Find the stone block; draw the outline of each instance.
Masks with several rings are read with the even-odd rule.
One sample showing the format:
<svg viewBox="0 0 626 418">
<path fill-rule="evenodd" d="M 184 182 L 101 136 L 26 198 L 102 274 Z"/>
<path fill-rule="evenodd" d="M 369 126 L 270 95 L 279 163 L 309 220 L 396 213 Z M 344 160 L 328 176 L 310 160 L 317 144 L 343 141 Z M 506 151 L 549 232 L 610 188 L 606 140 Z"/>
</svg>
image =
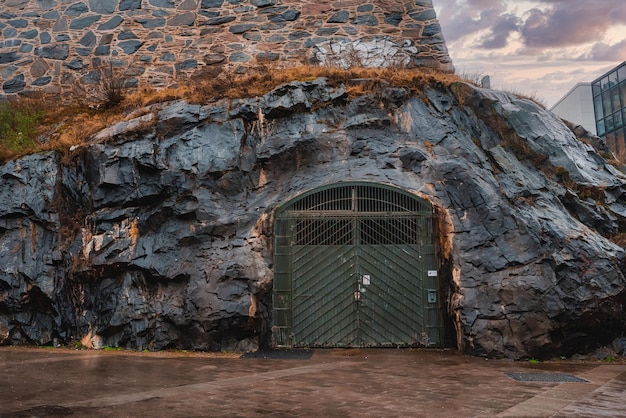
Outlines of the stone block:
<svg viewBox="0 0 626 418">
<path fill-rule="evenodd" d="M 255 42 L 261 42 L 263 39 L 260 33 L 252 32 L 254 33 L 247 32 L 243 34 L 244 39 Z"/>
<path fill-rule="evenodd" d="M 427 10 L 422 12 L 416 13 L 410 13 L 409 16 L 413 19 L 420 22 L 434 20 L 432 19 L 436 19 L 436 14 L 434 10 Z"/>
<path fill-rule="evenodd" d="M 285 12 L 271 16 L 270 16 L 269 20 L 272 22 L 289 22 L 294 21 L 298 19 L 300 15 L 300 11 L 296 10 L 289 10 Z"/>
<path fill-rule="evenodd" d="M 311 35 L 309 32 L 303 31 L 294 31 L 288 35 L 288 39 L 291 40 L 297 40 L 311 37 Z"/>
<path fill-rule="evenodd" d="M 257 25 L 253 24 L 234 24 L 236 25 L 232 25 L 229 27 L 229 31 L 234 34 L 241 34 L 255 27 Z"/>
<path fill-rule="evenodd" d="M 56 44 L 58 45 L 44 46 L 36 49 L 35 54 L 42 58 L 48 58 L 54 60 L 65 60 L 69 55 L 69 44 Z"/>
<path fill-rule="evenodd" d="M 111 46 L 109 45 L 99 45 L 95 48 L 95 52 L 94 52 L 96 56 L 109 56 L 111 53 Z"/>
<path fill-rule="evenodd" d="M 80 59 L 76 58 L 66 62 L 63 65 L 67 68 L 74 70 L 79 70 L 85 68 L 85 63 Z"/>
<path fill-rule="evenodd" d="M 119 6 L 119 10 L 121 11 L 125 11 L 141 9 L 141 0 L 120 0 Z"/>
<path fill-rule="evenodd" d="M 76 17 L 81 15 L 81 14 L 89 12 L 89 7 L 88 9 L 87 5 L 81 2 L 76 2 L 78 3 L 75 3 L 70 6 L 65 10 L 64 15 L 70 17 Z"/>
<path fill-rule="evenodd" d="M 261 62 L 271 61 L 275 61 L 279 60 L 280 56 L 280 54 L 276 52 L 261 52 L 256 55 L 256 59 Z"/>
<path fill-rule="evenodd" d="M 92 31 L 88 31 L 78 42 L 80 42 L 78 43 L 86 47 L 95 46 L 97 39 L 95 35 Z"/>
<path fill-rule="evenodd" d="M 213 65 L 221 63 L 225 61 L 227 57 L 223 54 L 217 53 L 210 53 L 203 56 L 203 62 L 208 65 Z"/>
<path fill-rule="evenodd" d="M 136 18 L 135 21 L 141 24 L 144 28 L 149 29 L 154 29 L 159 28 L 165 26 L 166 20 L 163 18 L 156 18 L 152 19 L 148 18 Z"/>
<path fill-rule="evenodd" d="M 229 60 L 232 62 L 236 62 L 240 63 L 243 62 L 247 62 L 251 60 L 250 56 L 243 52 L 234 52 L 229 56 Z"/>
<path fill-rule="evenodd" d="M 12 8 L 19 8 L 23 7 L 27 4 L 28 4 L 30 0 L 7 0 L 6 2 L 6 6 Z"/>
<path fill-rule="evenodd" d="M 25 78 L 23 74 L 19 74 L 11 79 L 6 81 L 2 84 L 2 89 L 5 94 L 19 93 L 24 89 L 26 85 Z"/>
<path fill-rule="evenodd" d="M 33 29 L 21 33 L 19 34 L 19 38 L 26 39 L 33 39 L 37 37 L 38 33 L 39 33 L 37 29 Z"/>
<path fill-rule="evenodd" d="M 149 0 L 149 4 L 158 8 L 175 8 L 175 2 L 172 0 Z"/>
<path fill-rule="evenodd" d="M 424 37 L 430 37 L 437 36 L 441 34 L 441 28 L 439 24 L 440 23 L 432 23 L 434 24 L 427 25 L 424 29 L 422 35 Z"/>
<path fill-rule="evenodd" d="M 89 6 L 92 12 L 100 14 L 111 14 L 115 12 L 118 4 L 118 0 L 89 0 Z"/>
<path fill-rule="evenodd" d="M 337 12 L 330 17 L 327 21 L 329 23 L 347 23 L 349 18 L 349 12 L 344 10 Z"/>
<path fill-rule="evenodd" d="M 79 30 L 84 29 L 90 26 L 101 19 L 101 15 L 93 15 L 74 19 L 71 21 L 69 26 L 70 30 Z"/>
<path fill-rule="evenodd" d="M 192 69 L 197 67 L 198 62 L 194 59 L 186 59 L 176 64 L 175 67 L 177 71 L 186 70 Z"/>
<path fill-rule="evenodd" d="M 40 40 L 41 44 L 46 44 L 50 43 L 51 39 L 51 36 L 49 32 L 43 32 L 41 33 L 40 34 Z"/>
<path fill-rule="evenodd" d="M 401 13 L 393 13 L 389 14 L 385 14 L 385 23 L 390 25 L 397 26 L 402 22 L 403 18 Z"/>
<path fill-rule="evenodd" d="M 68 22 L 67 18 L 63 17 L 58 20 L 55 23 L 52 29 L 53 34 L 54 33 L 63 32 L 68 30 Z"/>
<path fill-rule="evenodd" d="M 219 8 L 223 6 L 224 0 L 202 0 L 201 3 L 201 8 Z"/>
<path fill-rule="evenodd" d="M 78 55 L 82 57 L 86 57 L 90 56 L 93 52 L 93 48 L 91 47 L 77 47 L 76 46 L 75 51 Z"/>
<path fill-rule="evenodd" d="M 182 10 L 186 10 L 190 11 L 192 10 L 196 10 L 198 6 L 197 0 L 184 0 L 177 9 Z"/>
<path fill-rule="evenodd" d="M 127 41 L 119 42 L 117 45 L 125 52 L 123 53 L 130 55 L 130 54 L 134 54 L 143 44 L 143 42 L 139 40 L 129 40 Z"/>
<path fill-rule="evenodd" d="M 5 64 L 17 61 L 20 57 L 19 56 L 16 52 L 0 52 L 0 64 Z"/>
<path fill-rule="evenodd" d="M 106 22 L 98 26 L 98 30 L 101 31 L 105 31 L 112 30 L 118 27 L 124 20 L 121 16 L 117 15 L 115 16 L 114 16 Z"/>
<path fill-rule="evenodd" d="M 28 27 L 28 21 L 25 19 L 17 19 L 13 20 L 10 20 L 6 22 L 11 26 L 15 28 L 24 28 Z"/>
<path fill-rule="evenodd" d="M 4 31 L 3 34 L 4 38 L 8 39 L 17 36 L 17 32 L 18 33 L 16 29 L 11 27 L 7 27 Z"/>
<path fill-rule="evenodd" d="M 196 17 L 195 13 L 188 12 L 188 13 L 179 14 L 171 18 L 167 21 L 167 26 L 191 26 L 194 24 Z"/>
<path fill-rule="evenodd" d="M 97 43 L 100 45 L 110 45 L 113 40 L 113 36 L 115 36 L 111 33 L 106 33 L 101 37 L 99 42 Z"/>
<path fill-rule="evenodd" d="M 220 16 L 222 17 L 217 17 L 209 19 L 203 24 L 207 25 L 223 25 L 231 22 L 237 19 L 236 18 L 235 16 Z"/>
<path fill-rule="evenodd" d="M 366 14 L 368 15 L 363 15 L 357 16 L 352 20 L 352 24 L 355 25 L 378 26 L 379 22 L 376 16 L 372 14 Z"/>
<path fill-rule="evenodd" d="M 54 20 L 58 20 L 60 17 L 60 12 L 57 10 L 52 10 L 43 14 L 42 17 L 44 19 Z"/>
<path fill-rule="evenodd" d="M 277 2 L 277 0 L 250 0 L 250 3 L 255 6 L 261 8 L 275 5 Z"/>
</svg>

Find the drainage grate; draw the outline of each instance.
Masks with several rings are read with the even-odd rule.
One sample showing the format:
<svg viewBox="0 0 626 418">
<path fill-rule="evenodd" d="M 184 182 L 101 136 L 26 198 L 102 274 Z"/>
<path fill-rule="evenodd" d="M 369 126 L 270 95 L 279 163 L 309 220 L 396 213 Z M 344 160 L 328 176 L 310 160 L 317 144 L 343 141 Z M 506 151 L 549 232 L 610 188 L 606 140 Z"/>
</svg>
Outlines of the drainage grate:
<svg viewBox="0 0 626 418">
<path fill-rule="evenodd" d="M 507 376 L 517 381 L 528 382 L 543 382 L 566 383 L 589 383 L 589 381 L 570 374 L 554 373 L 520 372 L 504 372 Z"/>
</svg>

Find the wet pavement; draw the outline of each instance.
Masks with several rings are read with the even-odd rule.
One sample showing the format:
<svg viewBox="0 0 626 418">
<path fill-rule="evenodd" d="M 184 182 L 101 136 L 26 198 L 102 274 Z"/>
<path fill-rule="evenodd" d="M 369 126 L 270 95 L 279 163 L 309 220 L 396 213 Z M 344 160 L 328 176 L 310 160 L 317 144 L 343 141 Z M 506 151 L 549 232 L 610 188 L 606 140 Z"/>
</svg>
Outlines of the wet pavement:
<svg viewBox="0 0 626 418">
<path fill-rule="evenodd" d="M 0 347 L 0 417 L 250 417 L 261 416 L 284 417 L 528 417 L 597 416 L 626 417 L 626 365 L 603 362 L 544 362 L 537 364 L 468 357 L 452 350 L 362 349 L 316 350 L 311 353 L 245 358 L 233 355 L 176 352 L 142 353 L 111 351 L 76 351 L 64 349 L 32 349 Z M 519 381 L 511 377 L 532 378 L 540 381 Z M 582 382 L 554 382 L 574 379 Z"/>
</svg>

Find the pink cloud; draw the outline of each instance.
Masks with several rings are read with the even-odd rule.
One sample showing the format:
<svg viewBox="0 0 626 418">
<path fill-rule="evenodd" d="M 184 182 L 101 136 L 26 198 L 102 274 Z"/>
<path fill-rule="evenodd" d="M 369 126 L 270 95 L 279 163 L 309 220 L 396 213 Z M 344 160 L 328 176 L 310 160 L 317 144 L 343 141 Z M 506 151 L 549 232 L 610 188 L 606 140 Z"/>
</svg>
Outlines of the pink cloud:
<svg viewBox="0 0 626 418">
<path fill-rule="evenodd" d="M 589 1 L 567 0 L 525 0 L 526 4 L 537 5 L 525 13 L 512 14 L 509 5 L 515 10 L 520 8 L 520 3 L 513 0 L 434 0 L 439 12 L 438 16 L 443 28 L 445 37 L 448 42 L 462 40 L 472 35 L 482 33 L 477 48 L 488 49 L 500 49 L 508 46 L 513 34 L 519 33 L 519 37 L 529 54 L 536 54 L 535 49 L 554 48 L 582 45 L 600 41 L 611 27 L 626 24 L 626 6 L 623 0 L 599 0 Z"/>
<path fill-rule="evenodd" d="M 578 58 L 582 60 L 597 61 L 623 61 L 626 57 L 626 39 L 616 44 L 611 45 L 601 42 L 594 44 L 590 51 Z"/>
<path fill-rule="evenodd" d="M 537 0 L 536 3 L 548 4 L 552 6 L 544 10 L 536 8 L 530 10 L 521 29 L 521 34 L 524 44 L 529 47 L 560 47 L 578 45 L 601 39 L 612 26 L 626 22 L 626 7 L 623 0 L 598 0 L 591 2 L 564 0 Z"/>
</svg>

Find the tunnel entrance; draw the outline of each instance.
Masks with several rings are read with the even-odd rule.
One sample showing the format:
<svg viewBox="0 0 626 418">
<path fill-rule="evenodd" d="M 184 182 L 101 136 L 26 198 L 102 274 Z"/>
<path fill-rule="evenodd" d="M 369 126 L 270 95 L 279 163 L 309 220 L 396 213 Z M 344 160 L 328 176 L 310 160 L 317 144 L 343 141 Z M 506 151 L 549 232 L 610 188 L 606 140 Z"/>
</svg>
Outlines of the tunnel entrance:
<svg viewBox="0 0 626 418">
<path fill-rule="evenodd" d="M 273 300 L 273 345 L 277 347 L 330 347 L 443 346 L 443 326 L 438 264 L 433 227 L 433 208 L 429 202 L 403 190 L 383 184 L 357 182 L 335 184 L 312 190 L 296 197 L 277 209 L 275 219 L 275 252 Z"/>
</svg>

